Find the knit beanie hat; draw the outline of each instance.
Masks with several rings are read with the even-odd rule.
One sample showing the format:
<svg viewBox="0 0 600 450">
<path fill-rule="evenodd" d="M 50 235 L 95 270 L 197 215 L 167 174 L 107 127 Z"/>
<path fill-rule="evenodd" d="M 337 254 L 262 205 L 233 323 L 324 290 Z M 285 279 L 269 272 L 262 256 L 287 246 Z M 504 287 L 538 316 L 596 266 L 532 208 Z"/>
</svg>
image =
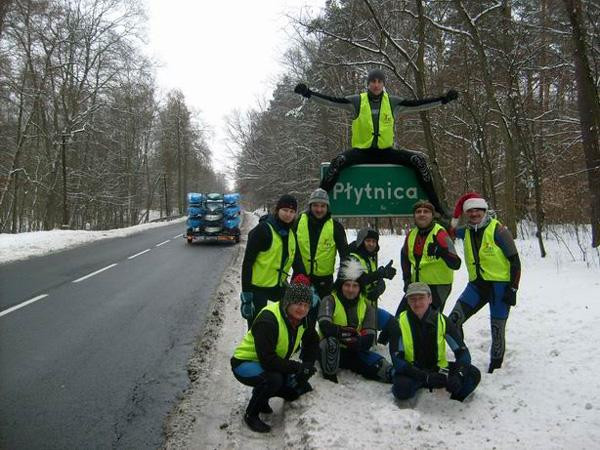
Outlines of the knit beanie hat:
<svg viewBox="0 0 600 450">
<path fill-rule="evenodd" d="M 489 205 L 487 203 L 478 192 L 468 192 L 461 196 L 456 203 L 451 222 L 451 226 L 455 228 L 458 223 L 459 219 L 462 213 L 474 208 L 482 209 L 487 210 Z"/>
<path fill-rule="evenodd" d="M 417 209 L 421 208 L 425 208 L 431 210 L 431 212 L 435 214 L 435 208 L 433 204 L 427 200 L 418 200 L 413 206 L 413 214 Z"/>
<path fill-rule="evenodd" d="M 308 203 L 309 207 L 312 203 L 323 203 L 329 206 L 330 205 L 329 200 L 328 192 L 321 188 L 318 188 L 312 192 L 309 199 Z"/>
<path fill-rule="evenodd" d="M 297 282 L 295 280 L 286 287 L 284 295 L 281 301 L 282 308 L 285 311 L 289 305 L 299 303 L 306 303 L 310 306 L 312 302 L 312 292 L 310 286 L 301 282 Z"/>
<path fill-rule="evenodd" d="M 368 83 L 377 79 L 385 83 L 386 79 L 385 73 L 381 69 L 375 68 L 376 69 L 371 69 L 368 73 L 367 79 L 367 83 Z"/>
<path fill-rule="evenodd" d="M 297 211 L 297 201 L 295 197 L 291 195 L 287 194 L 283 194 L 279 199 L 276 205 L 276 210 L 278 210 L 284 208 L 288 208 Z"/>
</svg>

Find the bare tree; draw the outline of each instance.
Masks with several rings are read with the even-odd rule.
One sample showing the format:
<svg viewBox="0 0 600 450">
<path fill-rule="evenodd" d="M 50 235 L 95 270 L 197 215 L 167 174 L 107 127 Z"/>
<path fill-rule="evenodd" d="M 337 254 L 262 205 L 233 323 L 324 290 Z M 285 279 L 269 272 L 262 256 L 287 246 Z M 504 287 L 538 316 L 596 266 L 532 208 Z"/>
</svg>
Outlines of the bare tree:
<svg viewBox="0 0 600 450">
<path fill-rule="evenodd" d="M 590 67 L 588 57 L 587 33 L 582 15 L 582 2 L 578 0 L 563 0 L 571 23 L 574 52 L 575 74 L 581 131 L 582 144 L 586 160 L 588 185 L 590 190 L 591 202 L 592 247 L 600 247 L 600 145 L 599 140 L 600 118 L 600 103 L 597 91 L 597 85 L 594 81 Z"/>
</svg>

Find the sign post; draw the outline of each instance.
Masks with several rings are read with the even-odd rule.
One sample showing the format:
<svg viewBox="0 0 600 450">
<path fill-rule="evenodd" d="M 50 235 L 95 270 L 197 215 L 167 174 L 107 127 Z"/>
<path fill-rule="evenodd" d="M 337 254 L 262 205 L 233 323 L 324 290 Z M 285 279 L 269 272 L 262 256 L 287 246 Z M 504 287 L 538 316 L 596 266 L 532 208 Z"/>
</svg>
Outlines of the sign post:
<svg viewBox="0 0 600 450">
<path fill-rule="evenodd" d="M 427 197 L 419 185 L 416 176 L 411 168 L 403 166 L 388 164 L 365 164 L 347 167 L 342 170 L 336 183 L 329 193 L 330 201 L 330 209 L 333 216 L 340 217 L 412 217 L 412 205 L 420 199 L 426 199 Z M 329 163 L 321 163 L 321 179 L 326 173 Z"/>
</svg>

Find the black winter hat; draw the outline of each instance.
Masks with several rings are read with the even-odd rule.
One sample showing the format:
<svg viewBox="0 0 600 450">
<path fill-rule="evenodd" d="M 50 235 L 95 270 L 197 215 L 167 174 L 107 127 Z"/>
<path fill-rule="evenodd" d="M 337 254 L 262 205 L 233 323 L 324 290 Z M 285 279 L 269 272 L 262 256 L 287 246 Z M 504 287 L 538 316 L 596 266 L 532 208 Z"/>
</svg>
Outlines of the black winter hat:
<svg viewBox="0 0 600 450">
<path fill-rule="evenodd" d="M 276 210 L 278 210 L 282 208 L 289 208 L 294 210 L 297 211 L 297 206 L 298 206 L 296 198 L 294 196 L 287 194 L 283 194 L 279 199 L 276 205 Z"/>
<path fill-rule="evenodd" d="M 367 83 L 368 83 L 376 79 L 381 81 L 384 83 L 386 82 L 386 78 L 385 74 L 382 69 L 374 68 L 376 69 L 371 69 L 368 73 L 367 79 Z"/>
</svg>

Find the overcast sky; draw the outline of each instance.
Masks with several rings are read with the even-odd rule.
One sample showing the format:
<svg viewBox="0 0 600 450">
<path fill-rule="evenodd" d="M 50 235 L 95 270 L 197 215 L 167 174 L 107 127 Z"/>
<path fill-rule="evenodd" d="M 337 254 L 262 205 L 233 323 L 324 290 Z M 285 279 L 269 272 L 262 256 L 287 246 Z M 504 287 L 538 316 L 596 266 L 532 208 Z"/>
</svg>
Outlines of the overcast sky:
<svg viewBox="0 0 600 450">
<path fill-rule="evenodd" d="M 149 33 L 151 53 L 162 65 L 157 74 L 157 82 L 164 92 L 176 87 L 183 92 L 190 107 L 201 110 L 203 121 L 217 133 L 210 143 L 216 170 L 223 170 L 225 149 L 223 127 L 225 116 L 234 109 L 245 111 L 255 106 L 258 98 L 270 98 L 277 76 L 283 72 L 280 61 L 283 54 L 290 45 L 286 25 L 289 29 L 285 13 L 293 14 L 306 7 L 316 13 L 326 0 L 223 0 L 219 1 L 177 0 L 148 0 L 149 10 Z"/>
</svg>

